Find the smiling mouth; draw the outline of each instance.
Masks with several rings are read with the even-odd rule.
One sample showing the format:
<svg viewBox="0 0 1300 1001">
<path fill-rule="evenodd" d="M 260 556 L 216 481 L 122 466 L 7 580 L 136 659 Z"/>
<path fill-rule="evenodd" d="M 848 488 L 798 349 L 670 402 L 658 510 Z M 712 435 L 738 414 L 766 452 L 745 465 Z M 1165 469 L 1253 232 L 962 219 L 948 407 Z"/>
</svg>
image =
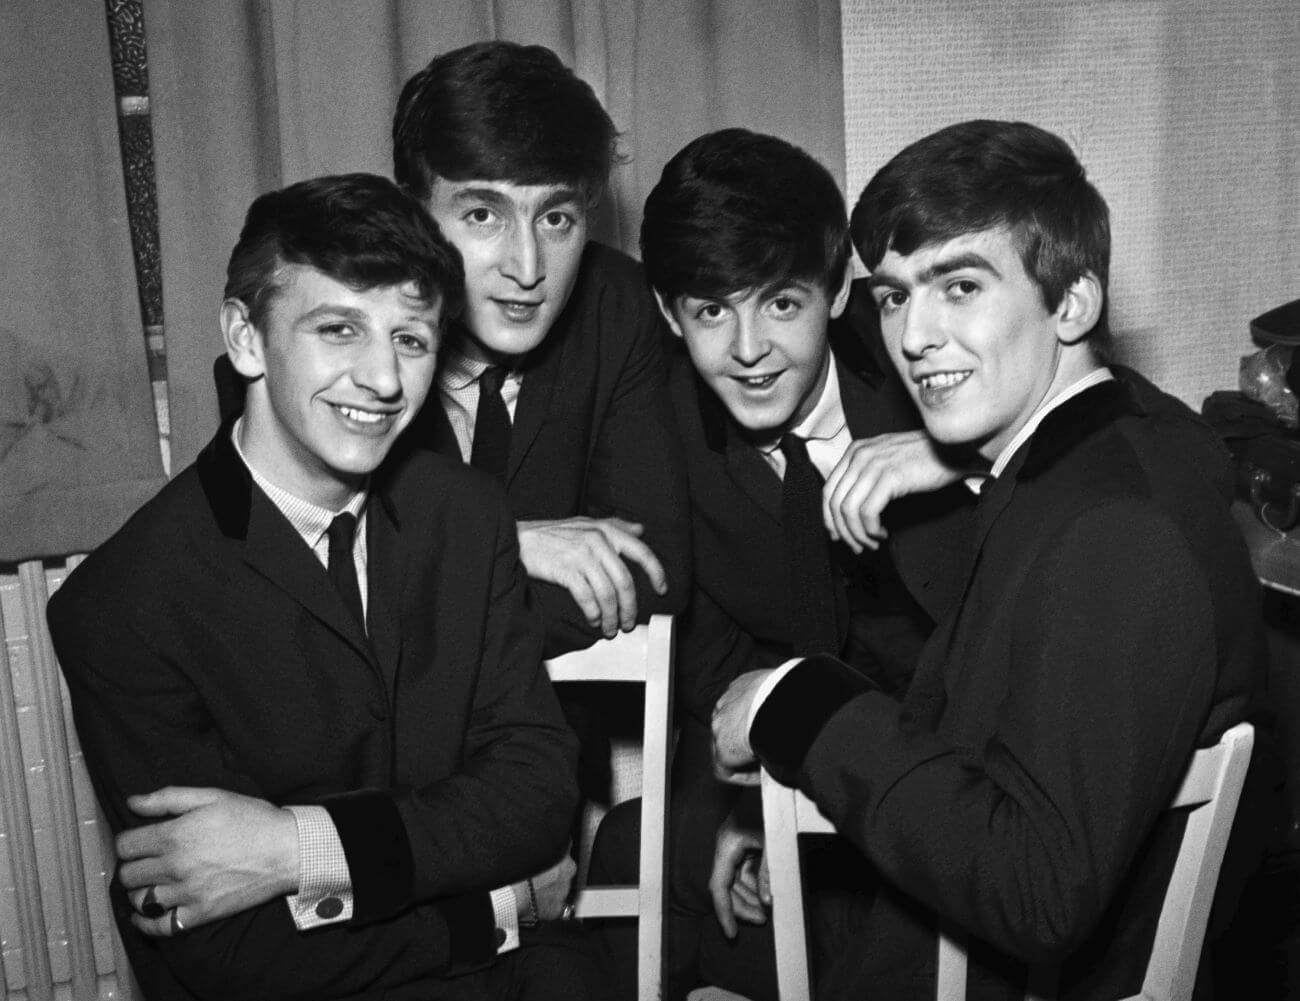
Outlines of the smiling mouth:
<svg viewBox="0 0 1300 1001">
<path fill-rule="evenodd" d="M 744 376 L 732 376 L 731 378 L 742 387 L 746 389 L 759 390 L 767 389 L 776 382 L 783 372 L 777 372 L 760 375 Z"/>
<path fill-rule="evenodd" d="M 339 404 L 331 404 L 339 413 L 349 420 L 359 424 L 370 426 L 377 426 L 395 417 L 395 413 L 389 412 L 376 412 Z"/>
<path fill-rule="evenodd" d="M 953 387 L 965 381 L 973 373 L 969 370 L 964 371 L 936 373 L 918 378 L 916 381 L 922 389 L 944 389 Z"/>
<path fill-rule="evenodd" d="M 962 370 L 932 373 L 912 379 L 918 388 L 918 400 L 923 406 L 934 407 L 944 404 L 972 374 L 972 370 Z"/>
</svg>

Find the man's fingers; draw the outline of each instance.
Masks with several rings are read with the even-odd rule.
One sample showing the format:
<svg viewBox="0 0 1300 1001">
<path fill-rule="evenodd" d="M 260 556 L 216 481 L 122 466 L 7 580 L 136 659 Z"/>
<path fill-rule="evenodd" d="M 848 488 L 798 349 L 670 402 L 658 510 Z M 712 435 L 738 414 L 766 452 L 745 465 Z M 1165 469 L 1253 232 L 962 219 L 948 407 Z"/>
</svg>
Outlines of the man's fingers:
<svg viewBox="0 0 1300 1001">
<path fill-rule="evenodd" d="M 760 900 L 764 905 L 770 907 L 772 902 L 771 884 L 766 852 L 764 852 L 758 870 L 758 892 Z"/>
<path fill-rule="evenodd" d="M 126 830 L 119 834 L 115 840 L 115 848 L 118 859 L 124 863 L 136 860 L 155 860 L 166 851 L 171 842 L 170 835 L 170 821 Z M 129 874 L 134 878 L 140 867 L 123 865 L 121 871 Z M 149 870 L 140 877 L 146 881 L 158 874 Z M 143 881 L 124 884 L 131 886 L 144 885 Z"/>
<path fill-rule="evenodd" d="M 732 906 L 730 886 L 732 874 L 730 870 L 724 873 L 719 872 L 718 864 L 719 860 L 715 858 L 714 869 L 709 881 L 710 892 L 716 917 L 726 937 L 730 939 L 737 935 L 737 927 Z"/>
<path fill-rule="evenodd" d="M 149 855 L 132 861 L 123 861 L 118 868 L 118 880 L 128 892 L 138 890 L 142 892 L 150 886 L 172 882 L 177 877 L 160 857 Z"/>
<path fill-rule="evenodd" d="M 619 554 L 623 559 L 630 560 L 640 566 L 657 593 L 662 594 L 667 591 L 667 579 L 666 572 L 662 564 L 651 549 L 635 535 L 605 531 L 605 537 L 615 552 Z"/>
<path fill-rule="evenodd" d="M 599 574 L 599 584 L 592 583 L 602 603 L 602 610 L 612 611 L 613 630 L 606 629 L 605 634 L 611 637 L 617 629 L 630 630 L 635 626 L 637 609 L 635 583 L 626 565 L 619 556 L 616 548 L 603 539 L 602 544 L 592 550 L 598 561 L 588 575 L 589 580 Z M 639 546 L 644 546 L 637 540 L 631 540 Z"/>
<path fill-rule="evenodd" d="M 143 817 L 162 817 L 182 814 L 210 804 L 218 798 L 221 790 L 199 787 L 167 786 L 146 794 L 141 794 L 128 797 L 127 806 L 136 814 Z"/>
<path fill-rule="evenodd" d="M 738 886 L 732 886 L 731 902 L 735 918 L 750 924 L 761 925 L 766 922 L 766 911 L 756 897 L 742 896 L 738 891 Z"/>
</svg>

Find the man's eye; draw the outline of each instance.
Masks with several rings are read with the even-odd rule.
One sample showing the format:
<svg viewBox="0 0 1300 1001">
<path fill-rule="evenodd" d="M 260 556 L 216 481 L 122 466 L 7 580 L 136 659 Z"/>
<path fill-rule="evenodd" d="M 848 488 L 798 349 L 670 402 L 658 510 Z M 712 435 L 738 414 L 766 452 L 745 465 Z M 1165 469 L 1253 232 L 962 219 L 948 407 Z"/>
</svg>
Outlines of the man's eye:
<svg viewBox="0 0 1300 1001">
<path fill-rule="evenodd" d="M 489 209 L 482 207 L 477 207 L 467 211 L 463 217 L 465 221 L 475 225 L 484 225 L 490 223 L 493 219 L 493 213 Z"/>
<path fill-rule="evenodd" d="M 575 224 L 575 218 L 567 212 L 555 210 L 545 213 L 542 217 L 541 221 L 544 227 L 549 230 L 562 233 L 571 230 Z"/>
<path fill-rule="evenodd" d="M 349 324 L 341 323 L 329 323 L 318 328 L 319 333 L 326 338 L 332 340 L 339 341 L 352 339 L 356 337 L 356 329 Z"/>
<path fill-rule="evenodd" d="M 906 296 L 903 292 L 895 290 L 885 292 L 879 296 L 877 301 L 879 310 L 883 313 L 890 312 L 899 308 L 906 303 Z"/>
<path fill-rule="evenodd" d="M 716 303 L 705 303 L 696 310 L 694 315 L 697 320 L 708 322 L 716 322 L 722 318 L 724 311 L 722 306 Z"/>
<path fill-rule="evenodd" d="M 428 354 L 432 348 L 431 342 L 426 338 L 412 333 L 399 333 L 394 335 L 393 341 L 399 352 L 410 357 L 418 357 Z"/>
<path fill-rule="evenodd" d="M 790 296 L 783 295 L 778 296 L 771 300 L 770 307 L 773 313 L 779 317 L 787 318 L 798 312 L 801 308 L 801 303 L 797 300 Z"/>
<path fill-rule="evenodd" d="M 979 290 L 979 285 L 975 281 L 968 279 L 960 279 L 951 283 L 948 287 L 948 292 L 950 297 L 956 299 L 965 299 Z"/>
</svg>

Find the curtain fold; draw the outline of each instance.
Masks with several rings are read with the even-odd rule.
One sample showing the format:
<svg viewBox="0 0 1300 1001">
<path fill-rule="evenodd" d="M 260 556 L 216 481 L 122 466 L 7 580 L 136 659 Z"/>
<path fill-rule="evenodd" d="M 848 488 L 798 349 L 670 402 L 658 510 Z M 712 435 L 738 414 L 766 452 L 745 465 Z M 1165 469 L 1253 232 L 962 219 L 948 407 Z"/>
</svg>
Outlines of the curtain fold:
<svg viewBox="0 0 1300 1001">
<path fill-rule="evenodd" d="M 162 470 L 130 244 L 105 11 L 101 4 L 15 0 L 0 6 L 0 90 L 6 97 L 0 112 L 0 205 L 0 292 L 5 307 L 0 319 L 0 564 L 83 551 L 101 542 L 162 484 Z"/>
<path fill-rule="evenodd" d="M 843 123 L 838 0 L 449 0 L 436 4 L 406 0 L 361 5 L 347 0 L 254 0 L 241 4 L 213 4 L 197 0 L 150 0 L 146 14 L 154 113 L 171 411 L 173 470 L 185 467 L 211 434 L 217 417 L 209 369 L 221 346 L 215 320 L 227 256 L 248 203 L 263 190 L 318 174 L 365 170 L 391 176 L 390 118 L 402 83 L 437 53 L 489 37 L 547 45 L 594 87 L 619 128 L 629 164 L 616 170 L 611 191 L 594 220 L 596 237 L 635 252 L 643 199 L 673 152 L 702 132 L 732 124 L 780 134 L 802 145 L 843 178 Z"/>
</svg>

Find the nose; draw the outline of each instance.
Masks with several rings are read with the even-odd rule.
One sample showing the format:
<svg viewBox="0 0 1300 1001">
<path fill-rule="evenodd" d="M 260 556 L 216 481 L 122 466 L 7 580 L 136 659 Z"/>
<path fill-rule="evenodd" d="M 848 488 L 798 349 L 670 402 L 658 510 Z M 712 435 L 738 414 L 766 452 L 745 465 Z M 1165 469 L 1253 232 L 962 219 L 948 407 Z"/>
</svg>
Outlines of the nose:
<svg viewBox="0 0 1300 1001">
<path fill-rule="evenodd" d="M 900 347 L 905 358 L 910 361 L 918 360 L 931 351 L 941 346 L 946 338 L 943 328 L 942 318 L 937 310 L 928 307 L 915 296 L 907 303 L 903 315 L 899 321 L 901 325 L 901 336 Z"/>
<path fill-rule="evenodd" d="M 533 227 L 525 225 L 515 227 L 510 235 L 502 265 L 502 273 L 526 290 L 536 287 L 545 276 L 545 268 L 541 246 Z"/>
<path fill-rule="evenodd" d="M 359 388 L 370 391 L 378 400 L 398 400 L 402 394 L 399 360 L 395 346 L 388 337 L 376 336 L 368 339 L 355 361 L 352 372 L 353 380 Z"/>
<path fill-rule="evenodd" d="M 732 339 L 731 348 L 732 357 L 740 364 L 746 366 L 756 365 L 770 352 L 771 346 L 762 323 L 756 318 L 741 312 L 737 317 Z"/>
</svg>

